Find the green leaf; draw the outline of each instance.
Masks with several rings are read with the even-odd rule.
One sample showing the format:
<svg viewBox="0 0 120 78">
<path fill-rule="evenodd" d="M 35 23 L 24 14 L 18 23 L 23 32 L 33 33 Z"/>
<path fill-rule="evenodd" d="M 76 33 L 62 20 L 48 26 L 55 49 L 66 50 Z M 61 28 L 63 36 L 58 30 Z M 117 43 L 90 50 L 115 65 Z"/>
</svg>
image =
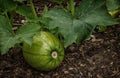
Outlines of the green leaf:
<svg viewBox="0 0 120 78">
<path fill-rule="evenodd" d="M 115 19 L 119 22 L 120 25 L 120 18 Z"/>
<path fill-rule="evenodd" d="M 3 54 L 7 53 L 9 49 L 15 45 L 17 43 L 19 43 L 19 41 L 18 41 L 16 36 L 14 36 L 14 34 L 12 30 L 12 26 L 10 25 L 8 21 L 4 16 L 0 16 L 0 53 Z"/>
<path fill-rule="evenodd" d="M 83 23 L 85 22 L 80 20 L 74 19 L 72 19 L 69 13 L 68 13 L 63 10 L 59 9 L 60 10 L 56 9 L 54 10 L 52 10 L 48 12 L 45 16 L 45 17 L 53 19 L 49 22 L 48 27 L 48 29 L 52 30 L 53 29 L 58 27 L 58 32 L 62 34 L 64 38 L 64 43 L 65 47 L 66 47 L 74 42 L 79 41 L 77 40 L 81 41 L 85 39 L 87 35 L 88 36 L 89 35 L 95 26 L 86 26 L 89 24 Z"/>
<path fill-rule="evenodd" d="M 0 15 L 0 33 L 3 33 L 11 36 L 12 35 L 15 33 L 12 31 L 12 27 L 8 20 L 7 20 L 5 16 Z"/>
<path fill-rule="evenodd" d="M 31 45 L 32 41 L 32 39 L 33 35 L 34 35 L 40 32 L 40 26 L 37 24 L 33 23 L 29 23 L 27 24 L 22 26 L 16 31 L 16 35 L 19 36 L 20 39 L 23 43 L 23 41 Z"/>
<path fill-rule="evenodd" d="M 7 35 L 3 36 L 2 34 L 0 41 L 1 41 L 0 48 L 1 50 L 0 51 L 2 55 L 7 53 L 9 49 L 15 46 L 15 44 L 20 43 L 20 42 L 17 37 L 9 36 Z"/>
<path fill-rule="evenodd" d="M 106 4 L 109 11 L 112 11 L 120 8 L 120 0 L 106 0 Z"/>
<path fill-rule="evenodd" d="M 32 37 L 33 35 L 38 33 L 39 31 L 40 33 L 40 26 L 37 24 L 28 23 L 25 25 L 20 27 L 16 32 L 16 33 L 13 32 L 11 24 L 9 24 L 9 22 L 5 17 L 0 15 L 0 52 L 2 55 L 7 53 L 9 49 L 15 46 L 15 44 L 17 44 L 23 42 L 23 41 L 29 44 L 33 43 L 32 42 Z"/>
<path fill-rule="evenodd" d="M 50 11 L 46 14 L 45 15 L 44 17 L 50 18 L 52 20 L 50 21 L 49 21 L 48 25 L 48 29 L 52 30 L 58 27 L 59 33 L 61 33 L 63 35 L 64 39 L 65 46 L 66 46 L 74 42 L 75 41 L 75 37 L 73 37 L 74 33 L 72 23 L 73 22 L 70 15 L 63 10 L 59 9 L 55 9 Z"/>
<path fill-rule="evenodd" d="M 5 13 L 9 11 L 14 10 L 16 7 L 16 3 L 12 0 L 0 0 L 0 4 L 1 8 L 0 7 L 0 12 Z"/>
<path fill-rule="evenodd" d="M 26 6 L 22 5 L 20 6 L 18 6 L 16 12 L 21 15 L 24 16 L 25 16 L 26 19 L 31 20 L 29 19 L 34 19 L 35 17 L 32 11 L 31 7 Z"/>
<path fill-rule="evenodd" d="M 84 21 L 93 25 L 100 25 L 98 24 L 102 25 L 106 25 L 104 26 L 108 25 L 117 24 L 117 22 L 113 19 L 111 17 L 108 13 L 106 8 L 105 7 L 105 1 L 103 0 L 96 0 L 98 1 L 94 0 L 86 0 L 88 1 L 84 0 L 81 2 L 81 6 L 77 8 L 79 9 L 76 10 L 76 18 L 84 20 Z"/>
<path fill-rule="evenodd" d="M 98 27 L 97 25 L 97 29 L 100 31 L 98 32 L 104 32 L 107 28 L 107 26 L 103 26 L 99 25 Z"/>
<path fill-rule="evenodd" d="M 114 24 L 118 23 L 113 19 L 111 17 L 108 13 L 107 10 L 104 5 L 105 4 L 104 0 L 83 0 L 80 5 L 81 6 L 77 8 L 75 14 L 75 18 L 73 19 L 70 13 L 67 12 L 61 9 L 55 9 L 48 11 L 49 12 L 45 14 L 44 17 L 47 18 L 52 19 L 45 25 L 49 25 L 46 27 L 51 30 L 57 28 L 58 28 L 58 32 L 62 34 L 64 38 L 64 43 L 65 47 L 66 47 L 75 42 L 77 42 L 77 43 L 82 41 L 88 37 L 93 31 L 96 26 L 99 25 L 106 25 L 104 26 Z"/>
<path fill-rule="evenodd" d="M 50 19 L 42 17 L 40 18 L 39 18 L 36 20 L 34 21 L 42 23 L 44 26 L 48 26 L 48 23 Z"/>
</svg>

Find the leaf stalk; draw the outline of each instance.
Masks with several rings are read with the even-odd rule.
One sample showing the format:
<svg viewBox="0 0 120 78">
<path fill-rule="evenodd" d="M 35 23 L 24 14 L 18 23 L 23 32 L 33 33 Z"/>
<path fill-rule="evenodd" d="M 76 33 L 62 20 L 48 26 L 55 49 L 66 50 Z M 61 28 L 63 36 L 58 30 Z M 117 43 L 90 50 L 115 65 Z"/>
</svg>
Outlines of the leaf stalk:
<svg viewBox="0 0 120 78">
<path fill-rule="evenodd" d="M 32 9 L 34 16 L 37 17 L 37 13 L 36 13 L 34 5 L 32 1 L 33 0 L 30 0 L 30 6 Z"/>
</svg>

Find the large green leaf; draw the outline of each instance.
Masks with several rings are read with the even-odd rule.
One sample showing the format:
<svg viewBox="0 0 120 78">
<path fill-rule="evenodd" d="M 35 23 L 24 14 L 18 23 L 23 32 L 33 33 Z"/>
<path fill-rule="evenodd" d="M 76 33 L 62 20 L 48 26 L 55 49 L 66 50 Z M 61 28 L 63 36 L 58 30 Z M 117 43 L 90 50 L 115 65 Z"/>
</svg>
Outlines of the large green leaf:
<svg viewBox="0 0 120 78">
<path fill-rule="evenodd" d="M 81 6 L 77 8 L 75 13 L 75 18 L 73 19 L 70 13 L 67 12 L 61 9 L 55 9 L 51 10 L 43 16 L 46 18 L 52 19 L 48 22 L 48 29 L 53 29 L 58 28 L 58 32 L 62 34 L 64 38 L 64 42 L 65 46 L 66 47 L 74 42 L 80 42 L 87 38 L 92 32 L 96 26 L 97 25 L 107 25 L 116 24 L 117 22 L 111 18 L 109 14 L 108 15 L 107 10 L 104 5 L 105 4 L 104 0 L 83 0 L 80 5 Z"/>
<path fill-rule="evenodd" d="M 40 26 L 37 24 L 33 23 L 29 23 L 27 24 L 22 26 L 17 30 L 16 35 L 19 36 L 20 40 L 25 42 L 29 44 L 33 43 L 32 42 L 32 39 L 33 35 L 34 35 L 40 32 Z"/>
<path fill-rule="evenodd" d="M 12 25 L 10 23 L 4 16 L 0 15 L 0 34 L 10 35 L 10 36 L 14 35 L 14 32 L 12 30 Z"/>
<path fill-rule="evenodd" d="M 94 0 L 83 0 L 81 3 L 80 7 L 78 7 L 78 9 L 76 11 L 76 18 L 84 20 L 84 22 L 88 23 L 89 25 L 89 23 L 93 25 L 110 25 L 118 23 L 113 19 L 111 17 L 108 13 L 106 8 L 105 7 L 105 0 L 96 0 L 98 1 Z"/>
<path fill-rule="evenodd" d="M 16 10 L 17 13 L 21 15 L 26 17 L 26 19 L 31 20 L 29 19 L 34 19 L 35 17 L 31 8 L 31 7 L 26 6 L 22 5 L 20 6 L 18 6 Z"/>
<path fill-rule="evenodd" d="M 12 32 L 12 27 L 9 23 L 7 19 L 3 16 L 0 16 L 0 52 L 1 54 L 5 54 L 9 49 L 9 48 L 13 47 L 16 43 L 19 43 L 19 40 L 18 42 L 16 35 L 15 37 L 13 30 Z"/>
<path fill-rule="evenodd" d="M 50 18 L 51 20 L 50 22 L 49 20 L 48 29 L 52 29 L 50 30 L 57 28 L 58 26 L 59 33 L 61 33 L 65 39 L 64 41 L 65 45 L 65 46 L 70 44 L 75 41 L 76 38 L 74 34 L 75 34 L 73 28 L 73 20 L 72 20 L 70 15 L 63 10 L 59 9 L 55 9 L 50 11 L 46 14 L 45 15 L 44 17 Z"/>
<path fill-rule="evenodd" d="M 0 0 L 0 5 L 1 9 L 0 7 L 0 12 L 5 13 L 9 11 L 14 10 L 16 7 L 16 3 L 12 0 Z"/>
<path fill-rule="evenodd" d="M 112 11 L 120 8 L 120 0 L 106 0 L 106 3 L 108 10 Z"/>
<path fill-rule="evenodd" d="M 1 35 L 0 42 L 1 42 L 0 45 L 0 52 L 2 55 L 7 53 L 9 49 L 15 46 L 15 44 L 19 43 L 21 42 L 17 39 L 19 38 L 15 36 L 15 37 L 8 35 Z"/>
<path fill-rule="evenodd" d="M 31 24 L 27 24 L 23 26 L 22 26 L 18 29 L 16 33 L 13 32 L 12 27 L 8 20 L 3 16 L 0 15 L 0 53 L 2 54 L 6 54 L 10 48 L 14 47 L 16 43 L 17 44 L 23 42 L 23 41 L 28 43 L 29 44 L 33 43 L 32 42 L 32 36 L 37 33 L 40 32 L 40 26 L 36 24 L 33 24 L 29 23 Z"/>
</svg>

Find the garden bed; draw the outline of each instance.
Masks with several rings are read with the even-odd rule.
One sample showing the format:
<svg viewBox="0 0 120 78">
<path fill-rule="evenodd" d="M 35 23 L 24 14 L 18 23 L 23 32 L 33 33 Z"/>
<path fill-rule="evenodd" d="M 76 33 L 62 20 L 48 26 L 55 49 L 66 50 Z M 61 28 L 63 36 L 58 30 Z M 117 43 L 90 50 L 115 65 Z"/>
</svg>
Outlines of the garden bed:
<svg viewBox="0 0 120 78">
<path fill-rule="evenodd" d="M 65 56 L 64 60 L 60 66 L 56 69 L 52 71 L 46 72 L 39 71 L 33 68 L 26 63 L 22 55 L 22 51 L 20 49 L 16 48 L 10 50 L 8 54 L 5 55 L 0 57 L 0 78 L 119 78 L 120 76 L 120 25 L 116 26 L 110 27 L 104 32 L 95 32 L 90 39 L 86 40 L 82 43 L 78 45 L 74 44 L 67 48 L 65 52 Z"/>
<path fill-rule="evenodd" d="M 37 70 L 28 65 L 25 61 L 22 54 L 22 50 L 19 48 L 11 48 L 8 53 L 8 54 L 1 56 L 0 57 L 0 78 L 120 78 L 120 25 L 115 25 L 117 26 L 112 26 L 108 27 L 106 31 L 102 32 L 100 32 L 97 30 L 94 31 L 90 38 L 86 39 L 86 40 L 79 44 L 73 44 L 66 49 L 65 51 L 65 55 L 64 59 L 62 63 L 59 67 L 54 70 L 46 72 L 40 71 Z M 49 7 L 54 7 L 55 4 L 53 3 L 49 4 L 49 2 L 43 1 L 37 2 L 34 0 L 34 1 L 38 15 L 42 12 L 45 3 Z M 17 26 L 21 24 L 21 20 L 25 20 L 24 19 L 24 18 L 22 19 L 22 17 L 16 16 L 15 26 Z M 55 7 L 57 7 L 56 5 Z"/>
</svg>

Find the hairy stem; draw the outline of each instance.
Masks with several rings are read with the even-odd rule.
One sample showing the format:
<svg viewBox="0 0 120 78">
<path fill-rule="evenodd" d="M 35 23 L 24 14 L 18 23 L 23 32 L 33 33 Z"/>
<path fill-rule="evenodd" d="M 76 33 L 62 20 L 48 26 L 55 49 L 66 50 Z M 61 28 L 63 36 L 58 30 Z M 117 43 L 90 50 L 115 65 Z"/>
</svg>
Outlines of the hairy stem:
<svg viewBox="0 0 120 78">
<path fill-rule="evenodd" d="M 74 17 L 75 8 L 74 5 L 74 0 L 70 0 L 71 12 L 72 16 Z"/>
<path fill-rule="evenodd" d="M 32 9 L 34 16 L 37 17 L 37 16 L 34 5 L 32 1 L 33 0 L 30 0 L 30 5 Z"/>
</svg>

